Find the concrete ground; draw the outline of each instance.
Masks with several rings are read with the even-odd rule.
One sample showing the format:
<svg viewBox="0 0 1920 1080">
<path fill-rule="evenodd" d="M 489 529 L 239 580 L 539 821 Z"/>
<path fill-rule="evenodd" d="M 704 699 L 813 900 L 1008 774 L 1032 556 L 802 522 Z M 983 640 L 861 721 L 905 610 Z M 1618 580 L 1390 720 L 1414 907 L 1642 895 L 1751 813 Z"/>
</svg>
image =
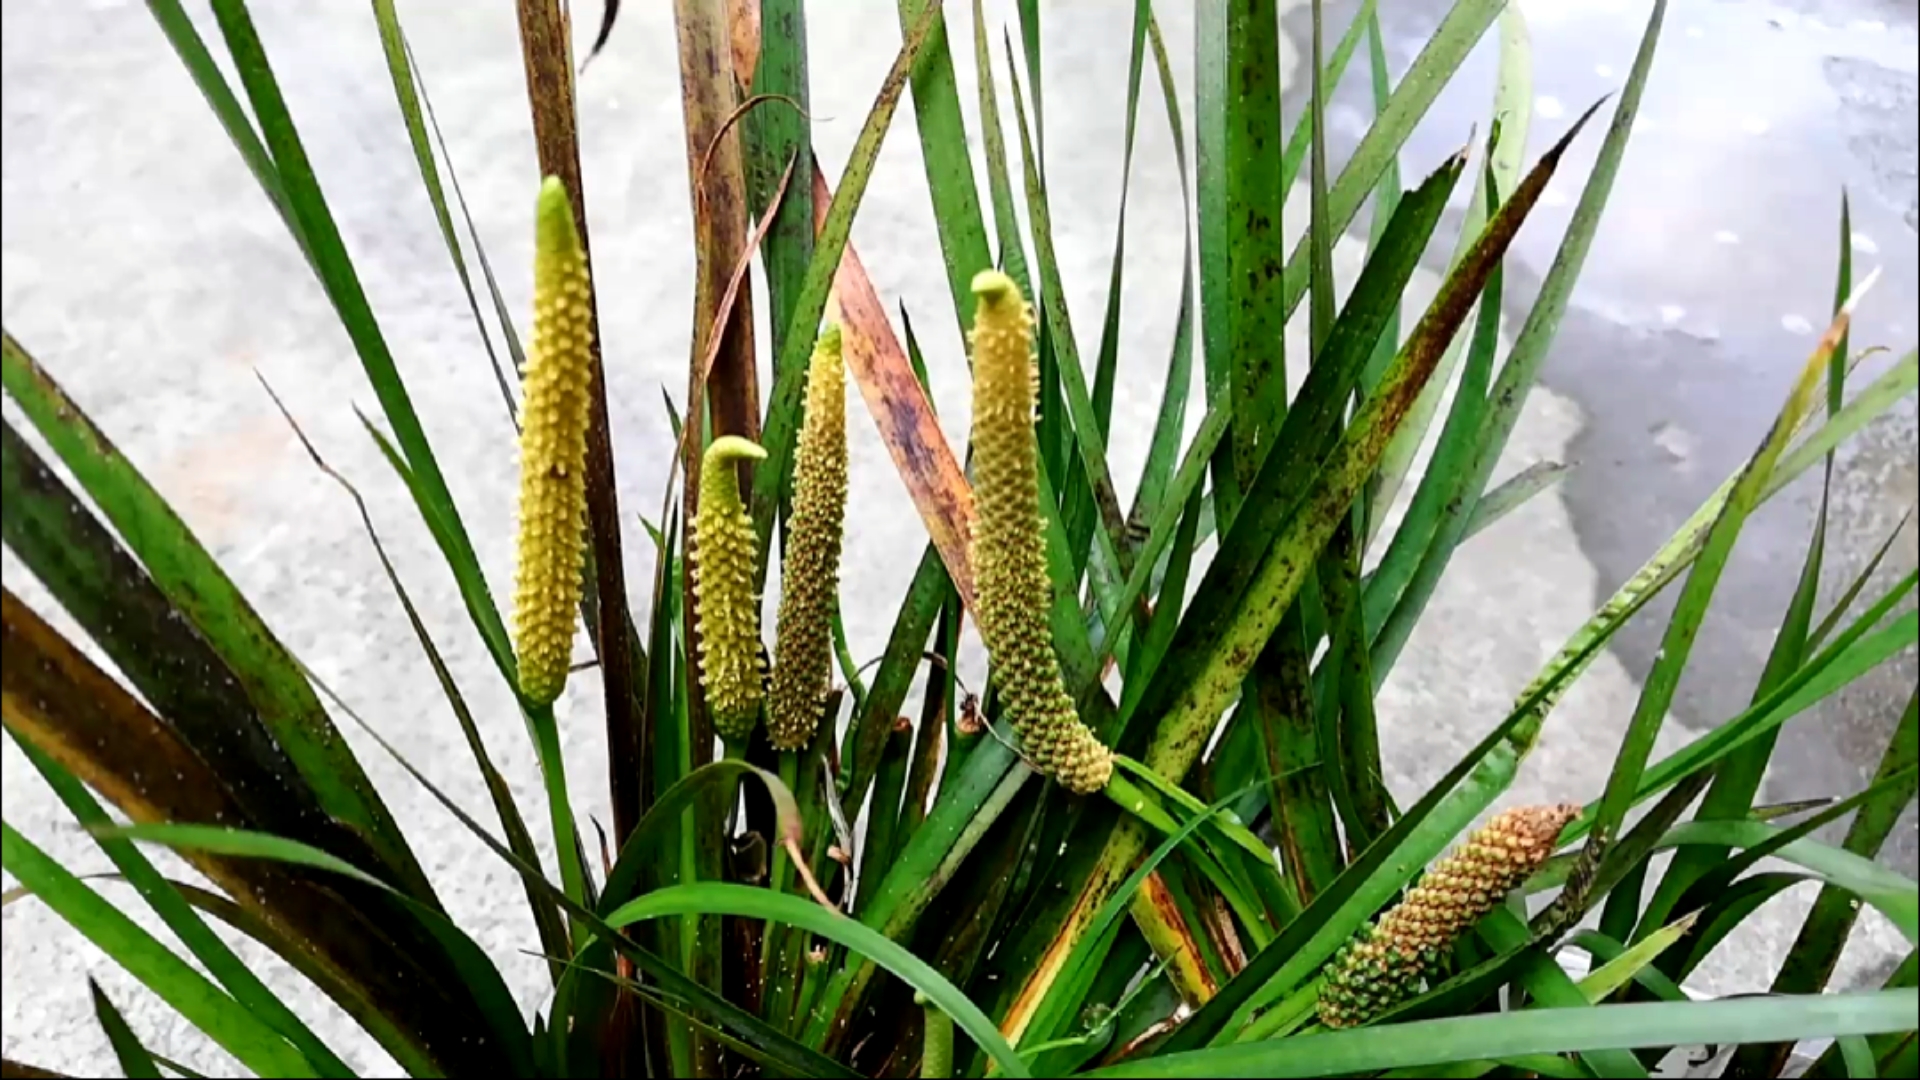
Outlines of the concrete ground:
<svg viewBox="0 0 1920 1080">
<path fill-rule="evenodd" d="M 1579 463 L 1569 480 L 1462 549 L 1382 697 L 1383 739 L 1395 788 L 1415 792 L 1496 720 L 1539 665 L 1754 446 L 1831 302 L 1839 190 L 1852 191 L 1856 264 L 1885 270 L 1854 341 L 1908 348 L 1916 334 L 1915 12 L 1894 0 L 1677 1 L 1636 136 L 1580 290 L 1501 469 L 1548 459 Z M 5 167 L 0 183 L 0 314 L 175 504 L 290 646 L 469 808 L 486 804 L 459 735 L 343 496 L 311 468 L 250 375 L 269 378 L 329 459 L 362 487 L 397 565 L 481 721 L 491 750 L 538 828 L 538 782 L 523 732 L 410 505 L 352 417 L 374 400 L 325 299 L 148 16 L 124 0 L 6 4 L 0 50 Z M 515 457 L 496 389 L 415 173 L 365 7 L 257 5 L 255 15 L 349 246 L 498 594 L 510 579 Z M 612 42 L 580 82 L 587 196 L 600 290 L 631 591 L 642 609 L 652 565 L 635 515 L 656 515 L 670 446 L 659 393 L 682 394 L 691 306 L 690 225 L 669 6 L 627 3 Z M 512 310 L 525 311 L 534 164 L 511 6 L 416 2 L 400 5 L 468 199 Z M 1046 5 L 1045 143 L 1061 266 L 1085 350 L 1097 332 L 1117 203 L 1128 37 L 1116 4 Z M 151 1046 L 200 1070 L 231 1071 L 233 1064 L 31 900 L 7 908 L 0 957 L 5 1055 L 86 1074 L 112 1067 L 87 1001 L 85 975 L 97 977 Z M 1149 81 L 1134 165 L 1114 468 L 1126 498 L 1141 468 L 1177 304 L 1180 201 L 1171 143 Z M 1750 524 L 1660 745 L 1677 747 L 1744 705 L 1791 586 L 1819 492 L 1799 486 Z M 964 439 L 968 394 L 910 117 L 904 112 L 882 156 L 853 236 L 880 291 L 916 317 L 948 437 Z M 525 1008 L 543 1005 L 543 978 L 516 881 L 366 740 L 348 733 L 454 913 L 503 967 Z M 923 539 L 918 520 L 856 398 L 845 597 L 853 653 L 877 655 Z M 1658 640 L 1659 621 L 1643 617 L 1567 696 L 1511 797 L 1514 801 L 1595 797 Z M 1536 75 L 1535 154 L 1592 98 L 1621 86 L 1648 6 L 1643 2 L 1528 2 Z M 1780 798 L 1854 791 L 1869 774 L 1916 673 L 1911 654 L 1788 728 L 1767 793 Z M 898 41 L 889 2 L 811 4 L 815 136 L 828 169 L 840 168 Z M 1912 401 L 1843 454 L 1826 580 L 1844 583 L 1916 496 Z M 1486 125 L 1497 49 L 1490 35 L 1401 156 L 1409 183 Z M 1811 895 L 1796 890 L 1775 903 L 1701 975 L 1710 993 L 1764 987 Z M 80 869 L 105 866 L 10 744 L 3 754 L 6 820 Z M 1523 318 L 1599 142 L 1584 138 L 1519 243 L 1507 316 Z M 579 809 L 606 818 L 597 688 L 583 679 L 559 706 Z M 283 965 L 262 960 L 267 974 L 356 1066 L 377 1072 L 391 1063 Z M 1905 946 L 1884 922 L 1864 918 L 1839 981 L 1872 981 Z M 1384 4 L 1388 57 L 1403 71 L 1445 4 Z M 1331 105 L 1330 132 L 1343 155 L 1367 122 L 1364 83 L 1353 79 Z M 1191 85 L 1192 25 L 1187 5 L 1160 5 L 1182 93 Z M 974 101 L 968 4 L 948 4 L 964 102 Z M 1285 16 L 1287 56 L 1305 51 L 1304 4 Z M 1911 874 L 1915 847 L 1909 818 L 1887 857 Z M 1911 527 L 1889 561 L 1902 573 L 1916 562 Z M 45 600 L 8 554 L 7 586 Z M 1360 242 L 1348 237 L 1338 253 L 1345 275 L 1358 265 Z M 997 30 L 1012 5 L 988 5 Z M 1328 3 L 1334 26 L 1353 5 Z"/>
</svg>

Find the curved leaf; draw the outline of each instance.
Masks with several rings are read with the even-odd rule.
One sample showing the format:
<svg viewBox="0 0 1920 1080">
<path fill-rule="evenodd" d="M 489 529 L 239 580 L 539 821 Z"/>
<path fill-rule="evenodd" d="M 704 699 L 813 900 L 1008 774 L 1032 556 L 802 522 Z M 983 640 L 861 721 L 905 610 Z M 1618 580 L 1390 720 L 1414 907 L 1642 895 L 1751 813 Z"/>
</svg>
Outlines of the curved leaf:
<svg viewBox="0 0 1920 1080">
<path fill-rule="evenodd" d="M 1248 1043 L 1129 1062 L 1084 1074 L 1089 1077 L 1251 1077 L 1345 1075 L 1382 1069 L 1537 1054 L 1862 1035 L 1911 1030 L 1920 992 L 1909 989 L 1866 993 L 1606 1006 L 1572 1009 L 1534 1009 L 1329 1032 L 1311 1037 Z"/>
</svg>

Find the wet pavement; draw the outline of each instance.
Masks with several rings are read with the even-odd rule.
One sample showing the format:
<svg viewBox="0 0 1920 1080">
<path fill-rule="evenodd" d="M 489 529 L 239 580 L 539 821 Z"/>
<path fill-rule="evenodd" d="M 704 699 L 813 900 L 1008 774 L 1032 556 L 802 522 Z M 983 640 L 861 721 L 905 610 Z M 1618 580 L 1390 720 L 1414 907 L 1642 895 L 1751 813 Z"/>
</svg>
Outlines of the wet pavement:
<svg viewBox="0 0 1920 1080">
<path fill-rule="evenodd" d="M 1913 5 L 1867 0 L 1790 4 L 1695 0 L 1672 3 L 1633 139 L 1567 319 L 1544 368 L 1543 386 L 1573 399 L 1585 417 L 1563 492 L 1580 541 L 1607 591 L 1618 585 L 1753 451 L 1832 311 L 1842 192 L 1850 195 L 1855 280 L 1878 268 L 1882 277 L 1854 323 L 1853 348 L 1911 349 L 1920 326 L 1920 281 L 1916 268 L 1916 17 Z M 1745 708 L 1798 576 L 1821 493 L 1815 469 L 1750 521 L 1734 554 L 1672 710 L 1672 720 L 1698 732 Z M 1544 0 L 1522 5 L 1532 33 L 1534 84 L 1533 154 L 1548 146 L 1587 105 L 1624 85 L 1649 7 L 1623 0 Z M 1910 651 L 1785 730 L 1764 794 L 1780 800 L 1847 794 L 1870 778 L 1917 677 Z M 1910 397 L 1839 455 L 1822 596 L 1831 599 L 1855 577 L 1916 498 L 1914 401 Z M 1507 300 L 1510 320 L 1522 318 L 1555 251 L 1600 141 L 1597 130 L 1581 137 L 1516 246 L 1523 268 Z M 1490 34 L 1459 80 L 1445 90 L 1402 159 L 1436 158 L 1488 115 L 1497 51 Z M 1446 4 L 1382 4 L 1390 57 L 1406 65 Z M 1638 677 L 1658 650 L 1671 596 L 1625 628 L 1614 648 Z M 1917 540 L 1910 524 L 1877 578 L 1884 587 L 1914 567 Z M 1347 87 L 1329 130 L 1358 131 L 1371 101 Z M 1916 845 L 1911 809 L 1884 857 L 1912 874 Z M 1288 26 L 1301 42 L 1311 23 L 1295 13 Z M 1854 377 L 1860 383 L 1880 369 L 1869 359 Z"/>
</svg>

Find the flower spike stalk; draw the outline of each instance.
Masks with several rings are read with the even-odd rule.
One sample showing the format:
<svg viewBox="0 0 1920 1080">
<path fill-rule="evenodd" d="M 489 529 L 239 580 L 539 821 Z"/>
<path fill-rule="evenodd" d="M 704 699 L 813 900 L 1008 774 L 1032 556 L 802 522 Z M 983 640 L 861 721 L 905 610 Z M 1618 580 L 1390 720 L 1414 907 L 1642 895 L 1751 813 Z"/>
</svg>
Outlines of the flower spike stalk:
<svg viewBox="0 0 1920 1080">
<path fill-rule="evenodd" d="M 587 262 L 564 185 L 551 175 L 542 184 L 537 202 L 534 277 L 534 331 L 523 381 L 523 426 L 520 439 L 521 475 L 514 614 L 514 642 L 521 693 L 534 705 L 549 705 L 564 689 L 571 663 L 571 646 L 581 594 L 584 553 L 585 463 L 592 367 L 592 330 Z"/>
<path fill-rule="evenodd" d="M 808 367 L 805 409 L 794 462 L 794 504 L 784 547 L 768 719 L 771 742 L 779 750 L 798 750 L 808 745 L 822 716 L 824 695 L 831 676 L 831 629 L 836 600 L 848 486 L 844 375 L 840 327 L 830 322 L 820 335 Z"/>
<path fill-rule="evenodd" d="M 740 436 L 725 436 L 715 439 L 704 454 L 699 485 L 699 504 L 694 521 L 695 565 L 695 612 L 700 640 L 700 675 L 714 729 L 727 741 L 745 740 L 757 722 L 764 693 L 758 603 L 753 591 L 753 568 L 756 546 L 751 517 L 741 501 L 736 463 L 742 460 L 762 460 L 767 456 L 763 448 Z"/>
<path fill-rule="evenodd" d="M 1017 286 L 1006 274 L 989 269 L 974 276 L 971 289 L 979 300 L 972 335 L 974 378 L 973 434 L 977 517 L 973 538 L 979 625 L 1009 714 L 1027 753 L 1039 770 L 1080 795 L 1102 790 L 1112 772 L 1112 754 L 1080 720 L 1063 682 L 1047 623 L 1053 592 L 1046 567 L 1044 527 L 1040 514 L 1032 352 L 1033 315 Z"/>
</svg>

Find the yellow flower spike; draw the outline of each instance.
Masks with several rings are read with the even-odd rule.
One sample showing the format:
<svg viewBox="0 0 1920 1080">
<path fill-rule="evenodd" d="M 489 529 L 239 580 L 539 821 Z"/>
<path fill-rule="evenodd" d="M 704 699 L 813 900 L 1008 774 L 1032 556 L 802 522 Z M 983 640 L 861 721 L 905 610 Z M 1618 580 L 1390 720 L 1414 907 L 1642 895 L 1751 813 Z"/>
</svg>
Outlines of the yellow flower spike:
<svg viewBox="0 0 1920 1080">
<path fill-rule="evenodd" d="M 795 456 L 793 509 L 784 548 L 769 711 L 769 735 L 777 750 L 796 750 L 808 745 L 821 718 L 823 697 L 831 676 L 831 623 L 837 591 L 848 487 L 844 373 L 840 326 L 830 322 L 820 335 L 809 364 L 804 415 Z"/>
<path fill-rule="evenodd" d="M 542 184 L 537 202 L 534 277 L 534 330 L 523 381 L 523 427 L 520 440 L 521 472 L 514 616 L 514 639 L 521 692 L 533 703 L 543 705 L 557 699 L 567 680 L 576 615 L 581 596 L 584 543 L 586 441 L 592 373 L 592 324 L 589 309 L 589 278 L 585 255 L 562 181 L 550 175 Z"/>
<path fill-rule="evenodd" d="M 1333 958 L 1317 1004 L 1320 1020 L 1328 1027 L 1347 1027 L 1367 1022 L 1418 992 L 1422 979 L 1438 964 L 1455 939 L 1467 931 L 1540 867 L 1553 852 L 1561 830 L 1580 813 L 1578 805 L 1562 804 L 1513 808 L 1496 815 L 1472 833 L 1461 847 L 1432 866 L 1402 901 L 1346 945 Z"/>
<path fill-rule="evenodd" d="M 759 445 L 737 435 L 716 438 L 704 454 L 699 487 L 699 504 L 694 522 L 695 564 L 695 614 L 700 640 L 700 675 L 714 729 L 729 741 L 747 738 L 756 723 L 764 694 L 758 604 L 753 592 L 755 537 L 751 519 L 741 500 L 735 464 L 740 460 L 763 460 L 767 454 Z"/>
<path fill-rule="evenodd" d="M 976 275 L 971 285 L 978 302 L 972 337 L 974 356 L 973 429 L 976 519 L 973 540 L 979 625 L 1011 719 L 1037 768 L 1079 795 L 1102 790 L 1112 772 L 1110 750 L 1080 721 L 1062 680 L 1047 621 L 1053 592 L 1046 568 L 1044 526 L 1040 515 L 1033 368 L 1031 357 L 1032 313 L 1016 285 L 1006 274 L 988 269 Z"/>
</svg>

